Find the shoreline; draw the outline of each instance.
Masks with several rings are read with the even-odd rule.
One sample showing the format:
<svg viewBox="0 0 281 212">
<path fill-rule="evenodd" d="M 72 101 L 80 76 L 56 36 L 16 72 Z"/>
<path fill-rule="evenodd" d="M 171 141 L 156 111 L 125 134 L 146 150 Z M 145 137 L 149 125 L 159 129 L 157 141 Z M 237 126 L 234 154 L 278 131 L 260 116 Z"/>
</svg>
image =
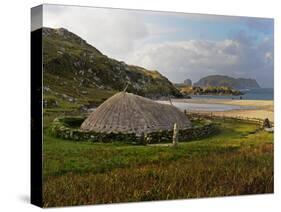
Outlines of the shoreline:
<svg viewBox="0 0 281 212">
<path fill-rule="evenodd" d="M 234 117 L 253 118 L 263 119 L 267 118 L 271 121 L 274 122 L 274 100 L 243 100 L 221 99 L 206 99 L 202 98 L 202 99 L 197 98 L 195 99 L 172 99 L 172 101 L 177 102 L 191 103 L 202 104 L 222 104 L 226 105 L 247 106 L 254 107 L 256 108 L 246 109 L 231 110 L 225 111 L 197 111 L 199 110 L 193 111 L 191 109 L 191 112 L 203 113 L 211 113 L 215 115 L 222 116 Z"/>
</svg>

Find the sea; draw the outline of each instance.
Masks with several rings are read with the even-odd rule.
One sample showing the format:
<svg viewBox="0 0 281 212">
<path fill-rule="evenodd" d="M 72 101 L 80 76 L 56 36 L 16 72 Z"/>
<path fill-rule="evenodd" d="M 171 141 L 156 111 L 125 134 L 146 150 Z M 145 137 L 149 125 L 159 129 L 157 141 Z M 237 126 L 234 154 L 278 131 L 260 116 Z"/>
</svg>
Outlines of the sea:
<svg viewBox="0 0 281 212">
<path fill-rule="evenodd" d="M 173 105 L 182 111 L 186 110 L 189 111 L 195 111 L 214 112 L 218 112 L 235 110 L 250 109 L 254 109 L 257 107 L 249 106 L 230 105 L 228 104 L 217 104 L 199 103 L 183 102 L 173 101 Z M 163 104 L 169 104 L 170 106 L 170 102 L 161 100 L 156 102 Z"/>
<path fill-rule="evenodd" d="M 241 91 L 246 94 L 239 96 L 228 96 L 210 95 L 197 95 L 199 96 L 194 95 L 190 96 L 194 99 L 198 98 L 203 99 L 201 98 L 214 99 L 237 99 L 254 100 L 273 100 L 274 98 L 274 92 L 273 88 L 259 88 L 257 89 L 249 89 L 241 90 Z"/>
<path fill-rule="evenodd" d="M 197 103 L 187 102 L 173 101 L 173 105 L 179 109 L 183 111 L 185 110 L 196 111 L 217 112 L 223 111 L 240 110 L 254 109 L 257 107 L 251 106 L 244 106 L 225 104 L 215 104 Z M 245 94 L 240 97 L 241 96 L 228 96 L 208 95 L 192 96 L 192 99 L 224 99 L 229 99 L 260 100 L 273 100 L 274 97 L 272 88 L 261 88 L 259 89 L 242 90 Z M 168 101 L 156 101 L 163 104 L 170 104 L 170 102 Z"/>
</svg>

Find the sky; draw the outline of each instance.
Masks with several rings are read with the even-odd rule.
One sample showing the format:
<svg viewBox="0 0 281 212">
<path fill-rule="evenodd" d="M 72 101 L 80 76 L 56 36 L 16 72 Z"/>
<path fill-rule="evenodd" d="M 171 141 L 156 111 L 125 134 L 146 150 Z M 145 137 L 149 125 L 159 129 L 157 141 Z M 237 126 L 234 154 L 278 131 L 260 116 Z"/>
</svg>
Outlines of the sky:
<svg viewBox="0 0 281 212">
<path fill-rule="evenodd" d="M 178 83 L 190 78 L 194 83 L 204 76 L 217 74 L 231 76 L 237 78 L 253 78 L 263 87 L 273 87 L 274 63 L 274 19 L 262 18 L 208 15 L 168 12 L 161 12 L 85 7 L 71 6 L 43 5 L 43 26 L 55 28 L 63 27 L 76 34 L 98 49 L 107 56 L 133 65 L 138 65 L 150 70 L 156 70 L 173 82 Z"/>
</svg>

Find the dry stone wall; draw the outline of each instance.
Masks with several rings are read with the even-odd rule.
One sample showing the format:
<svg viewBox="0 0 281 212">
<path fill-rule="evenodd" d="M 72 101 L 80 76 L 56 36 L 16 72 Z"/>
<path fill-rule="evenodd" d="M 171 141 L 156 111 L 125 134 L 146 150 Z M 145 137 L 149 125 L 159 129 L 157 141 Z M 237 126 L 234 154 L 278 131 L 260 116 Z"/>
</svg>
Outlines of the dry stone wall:
<svg viewBox="0 0 281 212">
<path fill-rule="evenodd" d="M 143 133 L 139 136 L 133 133 L 115 133 L 87 132 L 80 130 L 77 126 L 84 121 L 84 117 L 64 117 L 62 118 L 56 118 L 49 129 L 50 134 L 57 137 L 69 140 L 80 141 L 104 142 L 120 142 L 136 144 L 141 144 L 164 143 L 168 143 L 172 142 L 173 132 L 172 130 L 161 130 L 157 132 L 153 132 L 146 134 Z M 187 141 L 199 139 L 215 134 L 219 132 L 219 128 L 217 124 L 213 123 L 207 123 L 201 126 L 196 126 L 181 130 L 180 128 L 178 138 L 179 142 L 183 141 Z"/>
</svg>

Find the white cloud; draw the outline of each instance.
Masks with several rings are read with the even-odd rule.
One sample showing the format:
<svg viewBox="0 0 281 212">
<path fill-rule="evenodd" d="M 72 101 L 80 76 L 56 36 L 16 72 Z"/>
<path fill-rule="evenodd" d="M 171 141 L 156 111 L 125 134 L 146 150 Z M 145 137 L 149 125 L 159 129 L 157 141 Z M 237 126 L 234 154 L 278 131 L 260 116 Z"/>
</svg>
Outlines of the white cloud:
<svg viewBox="0 0 281 212">
<path fill-rule="evenodd" d="M 273 20 L 265 20 L 260 23 L 258 19 L 241 17 L 221 16 L 175 13 L 165 13 L 146 11 L 111 9 L 84 7 L 75 7 L 51 5 L 44 5 L 44 12 L 43 25 L 55 28 L 58 27 L 63 27 L 80 36 L 107 56 L 136 65 L 143 66 L 149 69 L 157 70 L 174 82 L 181 82 L 187 78 L 191 78 L 194 82 L 204 76 L 214 74 L 220 74 L 238 77 L 256 78 L 261 85 L 266 87 L 273 85 L 273 40 L 271 32 L 274 25 L 266 26 Z M 178 35 L 182 35 L 182 29 L 186 35 L 192 34 L 193 27 L 185 27 L 184 21 L 188 22 L 193 21 L 198 25 L 200 21 L 221 23 L 221 28 L 228 23 L 236 23 L 244 24 L 254 31 L 263 31 L 263 39 L 261 39 L 254 33 L 249 33 L 249 31 L 237 31 L 229 32 L 229 38 L 215 41 L 209 40 L 202 40 L 196 36 L 191 40 L 184 36 L 177 40 Z M 167 24 L 167 20 L 173 20 Z"/>
<path fill-rule="evenodd" d="M 120 59 L 129 52 L 132 51 L 139 42 L 148 36 L 148 27 L 137 12 L 126 12 L 116 9 L 109 9 L 85 7 L 70 7 L 64 6 L 44 5 L 44 13 L 43 26 L 47 27 L 58 28 L 63 27 L 85 39 L 89 43 L 99 49 L 105 54 L 115 58 Z"/>
<path fill-rule="evenodd" d="M 165 75 L 171 80 L 175 82 L 181 82 L 188 77 L 194 81 L 198 80 L 203 76 L 214 74 L 218 74 L 227 75 L 235 77 L 239 77 L 256 78 L 264 86 L 270 86 L 273 82 L 273 52 L 268 50 L 268 45 L 272 42 L 262 43 L 258 46 L 245 44 L 245 43 L 235 39 L 229 40 L 228 39 L 221 41 L 208 41 L 192 40 L 181 42 L 168 42 L 160 44 L 150 44 L 146 45 L 127 58 L 127 61 L 133 64 L 137 64 L 153 70 L 158 70 Z"/>
</svg>

